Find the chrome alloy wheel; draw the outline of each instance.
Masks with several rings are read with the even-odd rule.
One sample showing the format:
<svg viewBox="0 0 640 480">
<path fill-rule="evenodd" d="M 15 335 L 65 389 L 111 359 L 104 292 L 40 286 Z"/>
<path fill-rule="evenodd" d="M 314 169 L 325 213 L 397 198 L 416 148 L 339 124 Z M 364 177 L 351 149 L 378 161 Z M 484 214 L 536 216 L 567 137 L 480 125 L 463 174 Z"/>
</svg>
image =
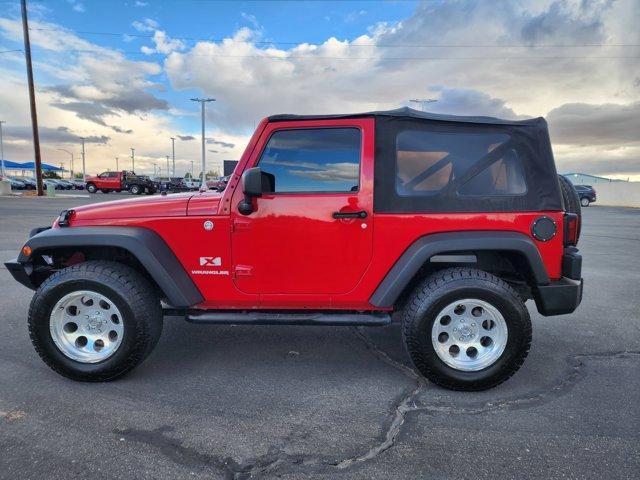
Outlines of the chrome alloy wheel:
<svg viewBox="0 0 640 480">
<path fill-rule="evenodd" d="M 445 307 L 437 316 L 433 324 L 431 336 L 433 347 L 440 359 L 447 365 L 455 369 L 463 371 L 477 371 L 488 367 L 497 361 L 504 351 L 508 337 L 508 329 L 503 316 L 496 307 L 482 300 L 476 299 L 463 299 L 454 302 Z"/>
<path fill-rule="evenodd" d="M 82 290 L 70 293 L 61 298 L 54 307 L 50 316 L 50 334 L 55 344 L 64 355 L 73 360 L 83 363 L 95 363 L 105 360 L 115 353 L 122 341 L 124 331 L 123 318 L 119 310 L 112 301 L 103 295 L 92 291 Z"/>
</svg>

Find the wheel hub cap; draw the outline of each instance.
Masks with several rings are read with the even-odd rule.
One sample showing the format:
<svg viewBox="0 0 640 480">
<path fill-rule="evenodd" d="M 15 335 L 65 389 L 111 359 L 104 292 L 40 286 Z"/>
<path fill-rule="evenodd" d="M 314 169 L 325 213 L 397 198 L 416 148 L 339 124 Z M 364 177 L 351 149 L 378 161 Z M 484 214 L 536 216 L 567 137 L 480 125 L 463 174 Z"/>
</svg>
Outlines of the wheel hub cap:
<svg viewBox="0 0 640 480">
<path fill-rule="evenodd" d="M 455 369 L 465 371 L 477 371 L 489 367 L 497 361 L 504 351 L 508 337 L 508 329 L 503 316 L 497 308 L 485 301 L 477 299 L 463 299 L 451 303 L 441 310 L 434 321 L 431 334 L 432 344 L 439 358 L 447 365 Z"/>
<path fill-rule="evenodd" d="M 55 344 L 64 355 L 73 360 L 84 363 L 95 363 L 105 360 L 115 353 L 120 345 L 124 334 L 123 319 L 119 310 L 111 300 L 105 296 L 96 292 L 83 290 L 70 293 L 61 298 L 54 307 L 50 316 L 50 334 Z"/>
</svg>

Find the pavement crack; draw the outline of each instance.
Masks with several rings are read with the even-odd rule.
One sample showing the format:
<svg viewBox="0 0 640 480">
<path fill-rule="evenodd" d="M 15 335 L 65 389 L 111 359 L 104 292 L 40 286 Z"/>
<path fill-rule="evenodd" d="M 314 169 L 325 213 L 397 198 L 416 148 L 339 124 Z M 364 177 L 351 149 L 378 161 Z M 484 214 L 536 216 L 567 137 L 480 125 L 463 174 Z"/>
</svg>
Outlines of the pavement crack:
<svg viewBox="0 0 640 480">
<path fill-rule="evenodd" d="M 389 365 L 399 370 L 406 376 L 413 380 L 417 385 L 410 391 L 401 397 L 394 410 L 394 414 L 391 421 L 382 437 L 380 442 L 362 454 L 345 459 L 335 464 L 335 467 L 339 469 L 345 469 L 350 467 L 357 463 L 365 462 L 376 457 L 394 446 L 397 437 L 405 421 L 407 413 L 417 409 L 416 403 L 416 399 L 427 384 L 426 380 L 409 367 L 391 358 L 387 353 L 382 350 L 362 332 L 360 328 L 354 328 L 353 331 L 356 337 L 363 341 L 368 349 L 378 358 Z"/>
</svg>

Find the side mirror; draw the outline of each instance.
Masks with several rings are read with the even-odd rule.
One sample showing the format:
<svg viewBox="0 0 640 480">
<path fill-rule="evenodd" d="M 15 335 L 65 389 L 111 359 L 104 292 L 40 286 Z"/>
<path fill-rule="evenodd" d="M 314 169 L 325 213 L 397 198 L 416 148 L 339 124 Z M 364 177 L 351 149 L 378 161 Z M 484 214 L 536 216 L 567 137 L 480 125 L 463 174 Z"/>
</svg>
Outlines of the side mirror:
<svg viewBox="0 0 640 480">
<path fill-rule="evenodd" d="M 262 175 L 259 166 L 245 170 L 241 178 L 241 183 L 244 195 L 244 199 L 238 204 L 238 209 L 241 214 L 246 215 L 253 213 L 253 197 L 260 197 L 262 194 Z"/>
</svg>

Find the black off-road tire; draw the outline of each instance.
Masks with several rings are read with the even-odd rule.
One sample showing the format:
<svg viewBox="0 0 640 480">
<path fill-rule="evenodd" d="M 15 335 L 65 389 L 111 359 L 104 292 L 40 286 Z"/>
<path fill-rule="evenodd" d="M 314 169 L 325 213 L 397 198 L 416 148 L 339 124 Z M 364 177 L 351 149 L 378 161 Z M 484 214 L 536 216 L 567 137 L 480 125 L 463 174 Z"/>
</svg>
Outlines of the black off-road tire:
<svg viewBox="0 0 640 480">
<path fill-rule="evenodd" d="M 582 218 L 581 207 L 579 195 L 572 182 L 562 175 L 558 175 L 560 185 L 565 209 L 566 212 L 576 214 L 578 217 L 578 229 L 577 234 L 578 240 L 581 232 Z"/>
<path fill-rule="evenodd" d="M 581 207 L 589 207 L 591 202 L 590 202 L 589 198 L 585 197 L 581 197 L 583 198 L 580 198 L 580 203 Z"/>
<path fill-rule="evenodd" d="M 160 301 L 154 289 L 145 277 L 130 267 L 121 263 L 101 260 L 85 262 L 60 270 L 43 282 L 36 292 L 30 305 L 28 323 L 31 340 L 36 350 L 45 363 L 56 372 L 73 380 L 95 382 L 113 380 L 126 374 L 144 360 L 152 351 L 161 336 L 163 319 Z M 85 290 L 94 291 L 107 297 L 114 303 L 121 313 L 124 332 L 121 343 L 113 355 L 97 363 L 84 363 L 70 359 L 55 345 L 50 332 L 50 316 L 53 308 L 62 297 L 76 290 Z"/>
<path fill-rule="evenodd" d="M 88 183 L 86 186 L 86 190 L 90 193 L 92 194 L 96 193 L 98 189 L 97 189 L 96 185 L 92 183 Z"/>
<path fill-rule="evenodd" d="M 501 279 L 487 272 L 478 269 L 457 267 L 442 270 L 434 273 L 426 278 L 416 287 L 405 308 L 402 328 L 403 336 L 407 350 L 415 366 L 428 380 L 447 389 L 467 391 L 478 391 L 495 387 L 509 378 L 521 367 L 530 349 L 532 330 L 529 313 L 522 299 L 514 289 Z M 499 310 L 504 318 L 508 331 L 508 337 L 504 351 L 496 361 L 482 370 L 466 371 L 456 369 L 446 364 L 438 355 L 432 344 L 432 327 L 439 314 L 444 308 L 457 300 L 469 298 L 483 300 Z"/>
<path fill-rule="evenodd" d="M 131 195 L 136 195 L 140 194 L 142 189 L 141 188 L 139 185 L 135 184 L 134 184 L 130 186 L 129 190 Z"/>
</svg>

